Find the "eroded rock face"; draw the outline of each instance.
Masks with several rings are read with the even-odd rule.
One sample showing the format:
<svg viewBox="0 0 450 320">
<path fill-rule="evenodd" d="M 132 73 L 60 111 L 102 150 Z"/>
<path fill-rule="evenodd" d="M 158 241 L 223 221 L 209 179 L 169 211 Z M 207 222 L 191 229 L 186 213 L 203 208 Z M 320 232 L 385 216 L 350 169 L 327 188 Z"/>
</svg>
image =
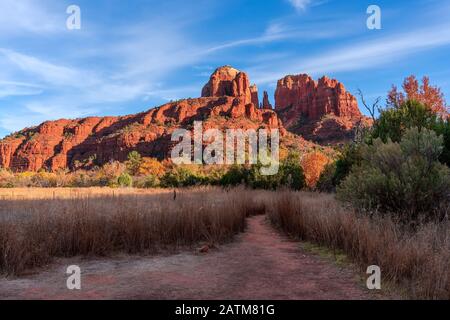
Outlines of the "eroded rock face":
<svg viewBox="0 0 450 320">
<path fill-rule="evenodd" d="M 260 110 L 251 103 L 246 104 L 243 97 L 222 96 L 224 97 L 208 97 L 183 100 L 161 106 L 139 114 L 121 117 L 94 117 L 72 120 L 60 120 L 46 122 L 35 128 L 27 129 L 0 141 L 0 166 L 17 171 L 36 171 L 42 168 L 49 170 L 87 168 L 114 160 L 125 161 L 130 151 L 137 150 L 141 155 L 163 159 L 169 157 L 171 149 L 174 144 L 171 140 L 171 135 L 176 128 L 192 129 L 193 121 L 203 121 L 204 130 L 215 128 L 223 129 L 232 128 L 256 129 L 263 128 L 278 128 L 283 136 L 285 131 L 275 112 L 267 110 Z"/>
<path fill-rule="evenodd" d="M 280 110 L 289 109 L 302 116 L 306 117 L 311 120 L 319 120 L 322 116 L 332 114 L 339 117 L 356 118 L 361 118 L 361 113 L 358 107 L 356 98 L 348 92 L 346 90 L 343 84 L 334 79 L 330 79 L 326 77 L 320 78 L 317 82 L 308 75 L 303 74 L 296 76 L 288 76 L 278 81 L 275 97 L 275 109 Z"/>
<path fill-rule="evenodd" d="M 273 108 L 269 100 L 268 94 L 267 91 L 264 91 L 263 96 L 263 100 L 261 108 L 264 109 L 268 110 L 272 110 Z"/>
<path fill-rule="evenodd" d="M 343 84 L 334 79 L 323 77 L 316 81 L 306 74 L 292 76 L 288 76 L 278 81 L 277 88 L 275 94 L 275 109 L 286 128 L 311 140 L 323 143 L 335 143 L 350 139 L 355 127 L 368 121 L 360 112 L 356 98 L 346 90 Z"/>
<path fill-rule="evenodd" d="M 253 105 L 257 107 L 259 106 L 259 102 L 258 89 L 256 85 L 254 83 L 251 87 L 250 85 L 251 98 Z"/>
<path fill-rule="evenodd" d="M 225 66 L 217 69 L 215 71 L 211 76 L 209 82 L 204 87 L 202 91 L 202 97 L 221 97 L 223 96 L 238 97 L 242 98 L 244 104 L 248 104 L 252 103 L 252 96 L 249 78 L 247 74 L 229 66 Z"/>
<path fill-rule="evenodd" d="M 227 66 L 216 69 L 203 89 L 201 98 L 181 100 L 163 105 L 138 114 L 119 117 L 90 117 L 81 119 L 48 121 L 36 127 L 23 130 L 0 141 L 0 166 L 17 171 L 36 171 L 43 168 L 48 170 L 88 168 L 114 160 L 125 161 L 130 151 L 137 150 L 141 155 L 161 159 L 168 158 L 174 143 L 170 140 L 174 130 L 181 128 L 192 130 L 194 121 L 203 121 L 203 130 L 214 128 L 223 130 L 235 128 L 244 129 L 259 129 L 264 128 L 280 130 L 282 144 L 291 145 L 300 150 L 311 147 L 312 143 L 294 134 L 300 134 L 306 139 L 327 144 L 349 139 L 355 127 L 367 120 L 359 111 L 356 100 L 339 82 L 325 77 L 316 82 L 307 75 L 288 76 L 279 81 L 275 96 L 275 112 L 272 108 L 266 91 L 260 108 L 257 85 L 250 86 L 248 75 L 231 67 Z M 285 131 L 285 126 L 290 129 L 291 133 Z"/>
</svg>

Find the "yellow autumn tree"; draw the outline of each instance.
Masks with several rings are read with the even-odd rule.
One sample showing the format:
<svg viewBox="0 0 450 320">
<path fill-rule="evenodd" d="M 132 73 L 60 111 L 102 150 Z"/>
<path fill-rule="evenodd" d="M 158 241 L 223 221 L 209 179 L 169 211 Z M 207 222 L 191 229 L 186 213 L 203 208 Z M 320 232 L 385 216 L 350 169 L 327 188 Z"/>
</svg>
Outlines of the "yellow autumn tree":
<svg viewBox="0 0 450 320">
<path fill-rule="evenodd" d="M 144 157 L 139 167 L 138 171 L 139 175 L 153 175 L 157 177 L 160 177 L 164 175 L 165 171 L 165 167 L 161 162 L 154 158 Z"/>
<path fill-rule="evenodd" d="M 326 155 L 318 151 L 313 152 L 309 153 L 304 156 L 301 161 L 301 165 L 303 169 L 307 186 L 310 188 L 314 188 L 319 180 L 320 176 L 325 169 L 326 165 L 329 164 L 330 160 Z"/>
</svg>

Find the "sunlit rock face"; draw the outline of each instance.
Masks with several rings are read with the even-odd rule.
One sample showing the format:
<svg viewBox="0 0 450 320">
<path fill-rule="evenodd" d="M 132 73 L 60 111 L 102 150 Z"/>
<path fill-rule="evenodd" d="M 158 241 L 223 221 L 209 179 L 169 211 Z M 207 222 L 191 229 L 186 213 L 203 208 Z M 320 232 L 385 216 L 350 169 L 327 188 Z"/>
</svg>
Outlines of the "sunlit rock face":
<svg viewBox="0 0 450 320">
<path fill-rule="evenodd" d="M 89 168 L 107 163 L 112 160 L 125 161 L 130 151 L 137 150 L 141 155 L 163 159 L 168 158 L 173 145 L 171 138 L 173 132 L 180 128 L 191 130 L 195 121 L 202 121 L 204 130 L 215 128 L 223 130 L 228 128 L 251 129 L 279 129 L 282 137 L 286 132 L 276 113 L 271 110 L 260 110 L 256 102 L 252 104 L 252 95 L 247 74 L 230 67 L 223 67 L 216 70 L 205 87 L 201 98 L 187 99 L 171 102 L 138 114 L 119 117 L 93 117 L 69 120 L 65 119 L 45 122 L 35 128 L 27 128 L 0 141 L 0 167 L 9 168 L 15 171 L 37 171 L 41 169 L 51 170 Z"/>
<path fill-rule="evenodd" d="M 275 109 L 280 118 L 287 129 L 303 136 L 307 139 L 322 143 L 336 143 L 351 139 L 356 127 L 370 125 L 370 121 L 365 117 L 360 112 L 356 98 L 345 89 L 344 85 L 335 79 L 331 79 L 325 76 L 316 81 L 306 74 L 299 75 L 289 75 L 278 81 L 275 96 Z"/>
</svg>

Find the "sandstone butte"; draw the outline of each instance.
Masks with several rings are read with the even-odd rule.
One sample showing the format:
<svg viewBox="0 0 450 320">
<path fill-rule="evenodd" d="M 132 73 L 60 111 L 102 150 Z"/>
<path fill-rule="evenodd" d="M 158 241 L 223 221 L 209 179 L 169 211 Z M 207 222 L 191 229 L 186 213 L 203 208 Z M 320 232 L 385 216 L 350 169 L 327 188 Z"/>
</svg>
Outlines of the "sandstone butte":
<svg viewBox="0 0 450 320">
<path fill-rule="evenodd" d="M 0 167 L 9 168 L 15 171 L 36 171 L 43 168 L 48 170 L 89 168 L 95 165 L 101 165 L 112 160 L 125 161 L 130 151 L 136 150 L 144 156 L 155 157 L 161 159 L 167 158 L 175 142 L 171 142 L 171 133 L 181 127 L 192 131 L 194 120 L 203 121 L 204 130 L 211 128 L 225 129 L 230 128 L 255 129 L 263 128 L 280 130 L 282 147 L 293 148 L 303 151 L 312 149 L 317 145 L 294 133 L 304 134 L 308 139 L 322 142 L 337 141 L 350 137 L 355 126 L 362 122 L 367 122 L 358 109 L 356 100 L 338 81 L 325 78 L 320 79 L 318 83 L 305 75 L 297 76 L 289 76 L 279 81 L 275 97 L 275 110 L 270 103 L 267 92 L 264 92 L 263 104 L 259 104 L 257 85 L 251 85 L 247 74 L 229 66 L 224 66 L 216 70 L 211 76 L 209 81 L 204 87 L 200 98 L 186 99 L 168 103 L 138 114 L 118 117 L 91 117 L 71 120 L 65 119 L 45 122 L 33 128 L 27 128 L 0 140 Z"/>
<path fill-rule="evenodd" d="M 343 84 L 334 79 L 330 79 L 325 76 L 316 81 L 306 74 L 300 75 L 289 75 L 278 81 L 275 96 L 275 109 L 282 122 L 287 129 L 292 132 L 300 135 L 309 140 L 320 143 L 333 143 L 342 142 L 351 139 L 354 133 L 354 128 L 361 126 L 369 126 L 372 124 L 370 119 L 362 115 L 359 109 L 356 98 L 346 90 Z"/>
</svg>

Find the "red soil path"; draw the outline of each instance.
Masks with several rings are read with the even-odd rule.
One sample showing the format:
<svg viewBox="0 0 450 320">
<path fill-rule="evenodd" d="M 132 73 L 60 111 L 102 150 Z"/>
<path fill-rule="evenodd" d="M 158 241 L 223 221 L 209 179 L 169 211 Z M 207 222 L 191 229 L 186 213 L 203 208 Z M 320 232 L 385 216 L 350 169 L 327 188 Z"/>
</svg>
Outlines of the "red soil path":
<svg viewBox="0 0 450 320">
<path fill-rule="evenodd" d="M 247 231 L 239 236 L 236 241 L 204 254 L 186 253 L 168 256 L 144 257 L 132 257 L 126 256 L 117 258 L 90 260 L 76 258 L 60 260 L 45 271 L 25 277 L 10 279 L 0 279 L 0 299 L 231 299 L 368 299 L 373 298 L 357 279 L 357 275 L 349 269 L 343 269 L 319 257 L 306 252 L 300 248 L 298 243 L 290 241 L 268 225 L 263 216 L 249 218 Z M 66 267 L 72 264 L 80 265 L 82 272 L 82 290 L 69 291 L 66 287 Z"/>
</svg>

